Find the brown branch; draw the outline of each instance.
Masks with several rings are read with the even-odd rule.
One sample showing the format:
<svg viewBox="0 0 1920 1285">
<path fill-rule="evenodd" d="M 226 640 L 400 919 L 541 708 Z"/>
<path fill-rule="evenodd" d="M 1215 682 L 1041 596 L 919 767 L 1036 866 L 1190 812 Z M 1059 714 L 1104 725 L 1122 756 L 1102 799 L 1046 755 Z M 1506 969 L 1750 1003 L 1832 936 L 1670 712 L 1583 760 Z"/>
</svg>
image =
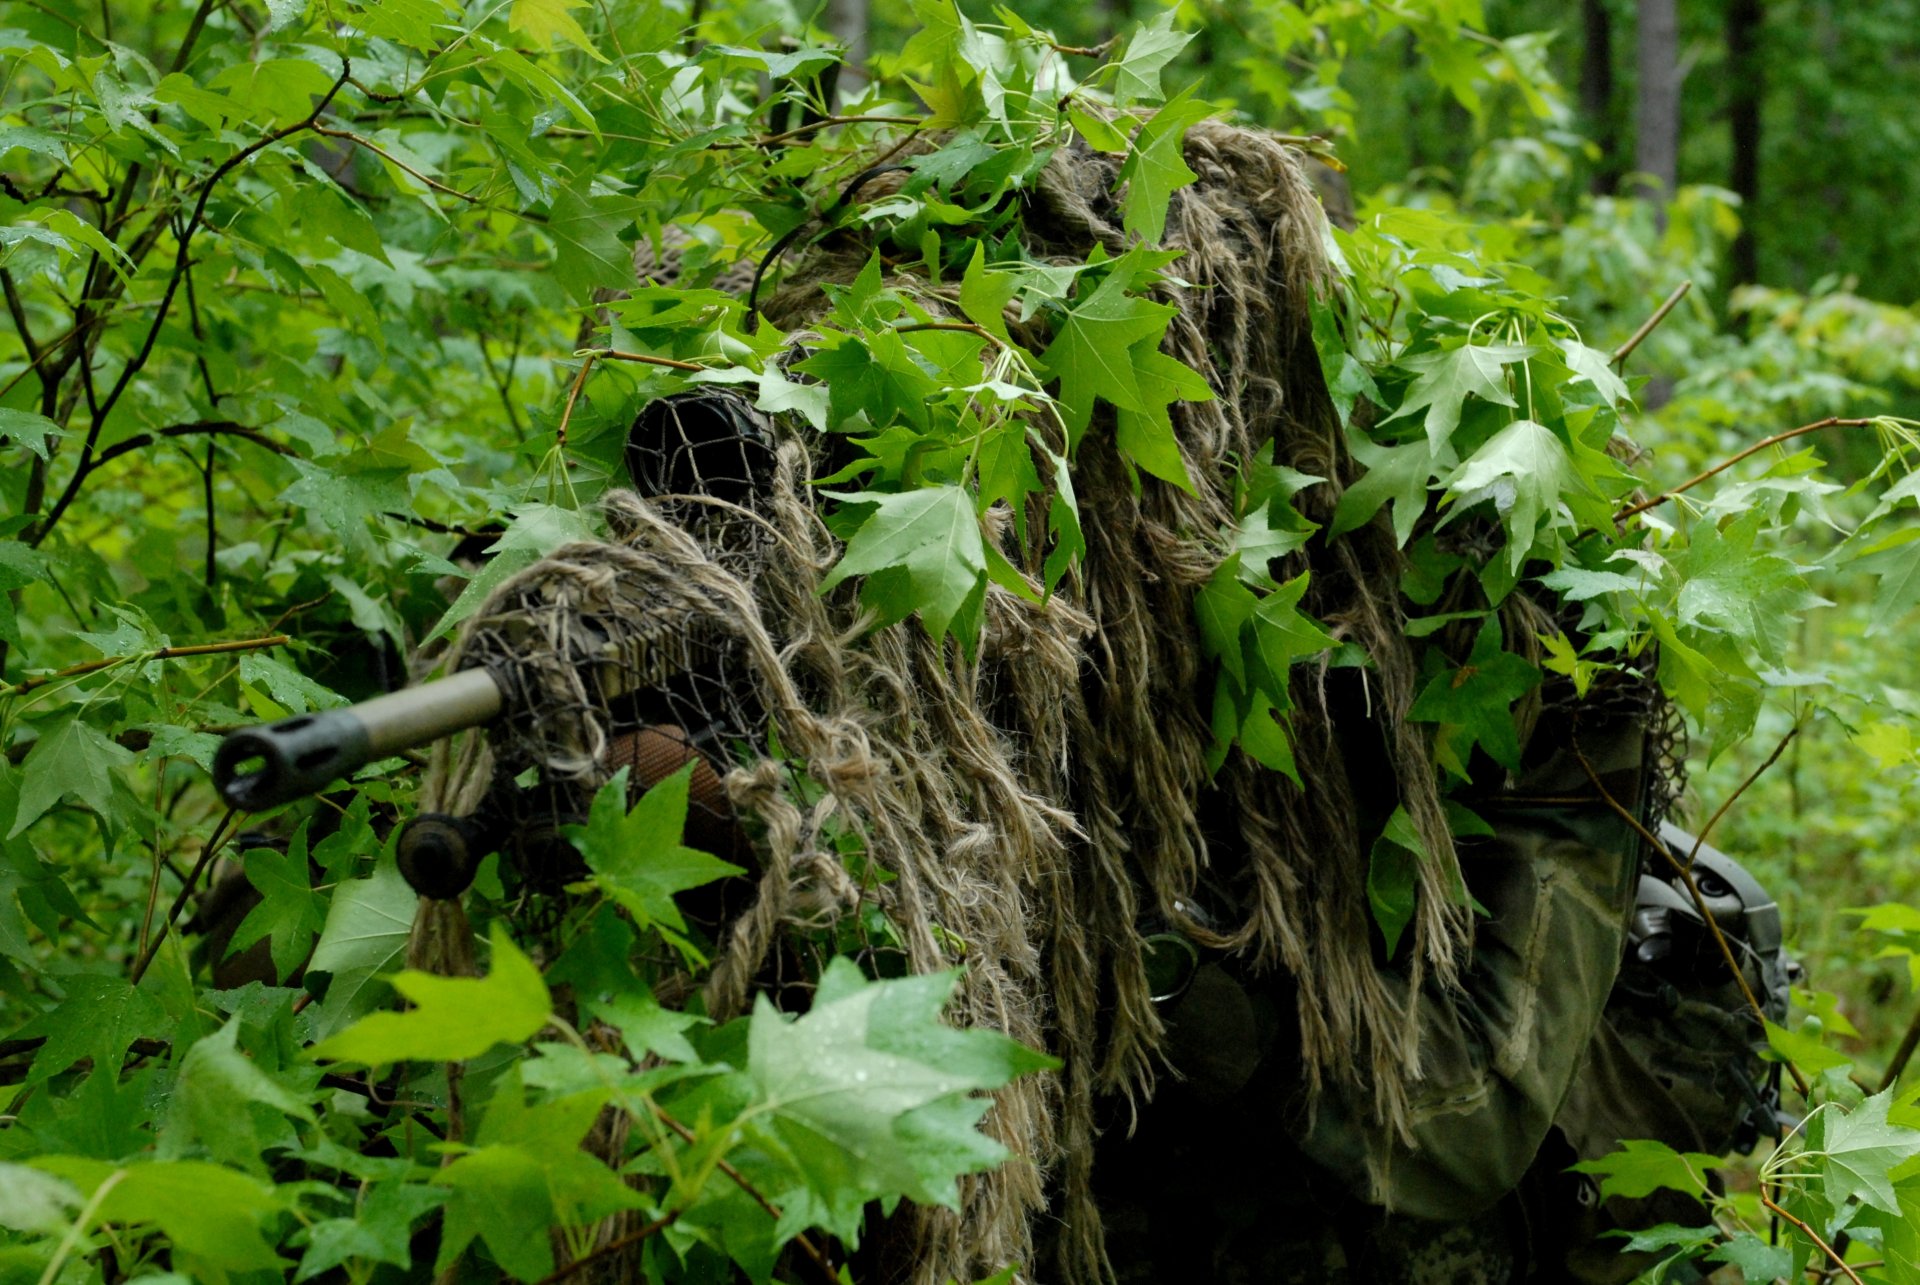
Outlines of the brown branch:
<svg viewBox="0 0 1920 1285">
<path fill-rule="evenodd" d="M 1808 1224 L 1787 1211 L 1767 1196 L 1763 1190 L 1759 1194 L 1762 1204 L 1773 1213 L 1793 1224 L 1815 1243 L 1837 1267 L 1839 1271 L 1849 1278 L 1856 1285 L 1864 1285 L 1861 1279 L 1836 1251 Z"/>
<path fill-rule="evenodd" d="M 684 1211 L 676 1209 L 630 1233 L 594 1250 L 557 1270 L 538 1281 L 535 1285 L 553 1285 L 597 1261 L 641 1242 L 676 1222 Z"/>
<path fill-rule="evenodd" d="M 151 325 L 139 351 L 124 364 L 109 395 L 94 413 L 75 473 L 45 518 L 37 524 L 28 541 L 31 548 L 40 546 L 76 498 L 94 464 L 94 453 L 106 420 L 122 394 L 149 359 L 187 269 L 192 239 L 202 223 L 213 190 L 225 176 L 263 149 L 290 136 L 316 127 L 319 117 L 328 107 L 350 75 L 350 62 L 343 58 L 341 74 L 305 119 L 267 135 L 242 148 L 219 165 L 201 185 L 195 205 L 178 240 L 174 264 Z"/>
<path fill-rule="evenodd" d="M 286 645 L 292 640 L 286 635 L 275 635 L 261 638 L 159 648 L 152 652 L 105 658 L 73 665 L 51 673 L 33 676 L 12 685 L 0 688 L 0 697 L 19 695 L 62 678 L 81 676 L 131 661 L 165 660 L 185 657 L 251 651 Z"/>
<path fill-rule="evenodd" d="M 37 365 L 41 358 L 41 352 L 30 330 L 24 307 L 11 271 L 0 267 L 0 288 L 4 289 L 5 301 L 28 358 L 30 366 Z"/>
<path fill-rule="evenodd" d="M 842 125 L 867 123 L 903 125 L 916 128 L 925 123 L 925 118 L 884 115 L 855 115 L 830 117 L 779 133 L 748 140 L 722 140 L 707 145 L 708 150 L 733 150 L 775 146 L 781 143 L 829 128 Z"/>
<path fill-rule="evenodd" d="M 1571 747 L 1578 761 L 1608 807 L 1628 823 L 1638 835 L 1666 860 L 1683 882 L 1695 907 L 1717 945 L 1731 975 L 1749 1006 L 1764 1026 L 1768 1020 L 1764 1008 L 1754 993 L 1725 936 L 1699 888 L 1688 865 L 1681 862 L 1661 840 L 1611 794 L 1576 741 Z M 1781 1057 L 1803 1098 L 1810 1094 L 1810 1087 L 1798 1067 L 1789 1058 Z"/>
<path fill-rule="evenodd" d="M 482 198 L 460 190 L 434 179 L 402 161 L 369 139 L 350 131 L 331 129 L 314 124 L 313 131 L 324 136 L 346 140 L 371 151 L 431 189 L 475 205 L 483 204 Z"/>
<path fill-rule="evenodd" d="M 1802 724 L 1797 722 L 1781 740 L 1770 755 L 1736 788 L 1712 815 L 1696 836 L 1694 845 L 1687 858 L 1686 865 L 1691 869 L 1709 834 L 1735 802 L 1769 769 L 1777 762 L 1788 746 L 1802 730 Z"/>
<path fill-rule="evenodd" d="M 1877 1091 L 1883 1092 L 1892 1086 L 1907 1066 L 1920 1042 L 1920 1010 L 1917 1010 L 1906 1030 L 1881 1081 Z"/>
<path fill-rule="evenodd" d="M 230 837 L 230 826 L 237 814 L 235 809 L 229 808 L 216 826 L 194 867 L 190 871 L 183 885 L 152 938 L 140 955 L 130 975 L 130 984 L 137 987 L 167 937 L 172 924 L 191 895 L 196 884 Z"/>
<path fill-rule="evenodd" d="M 96 470 L 119 457 L 151 445 L 159 438 L 171 438 L 193 436 L 228 436 L 239 437 L 284 457 L 295 457 L 295 451 L 267 437 L 259 430 L 230 421 L 199 421 L 191 423 L 167 426 L 150 433 L 142 433 L 116 443 L 100 452 L 89 467 Z"/>
<path fill-rule="evenodd" d="M 1625 508 L 1613 515 L 1616 524 L 1662 504 L 1763 450 L 1799 436 L 1832 427 L 1868 427 L 1875 423 L 1874 419 L 1828 417 L 1769 437 L 1737 453 L 1726 460 L 1696 475 L 1677 486 L 1652 498 Z"/>
<path fill-rule="evenodd" d="M 1000 342 L 997 337 L 979 325 L 969 322 L 933 321 L 934 322 L 913 323 L 893 328 L 896 334 L 931 331 L 946 331 L 973 334 L 995 344 Z"/>
<path fill-rule="evenodd" d="M 567 443 L 567 437 L 570 421 L 576 404 L 592 366 L 599 356 L 599 352 L 595 351 L 586 353 L 581 366 L 574 379 L 568 393 L 561 418 L 557 426 L 555 442 L 557 448 L 564 449 Z"/>
<path fill-rule="evenodd" d="M 700 372 L 715 368 L 698 363 L 607 348 L 591 350 L 588 356 L 603 359 L 651 365 L 669 369 L 691 372 Z"/>
<path fill-rule="evenodd" d="M 1689 278 L 1674 289 L 1654 312 L 1612 355 L 1611 364 L 1621 366 L 1626 359 L 1665 318 L 1690 290 L 1693 283 Z"/>
<path fill-rule="evenodd" d="M 782 1212 L 747 1178 L 736 1168 L 723 1158 L 715 1158 L 716 1167 L 762 1207 L 778 1223 Z M 802 1232 L 794 1238 L 814 1267 L 818 1269 L 827 1285 L 838 1285 L 839 1277 L 824 1253 Z M 693 1131 L 672 1116 L 656 1103 L 649 1101 L 648 1105 L 656 1117 L 690 1145 L 697 1144 L 697 1139 Z"/>
</svg>

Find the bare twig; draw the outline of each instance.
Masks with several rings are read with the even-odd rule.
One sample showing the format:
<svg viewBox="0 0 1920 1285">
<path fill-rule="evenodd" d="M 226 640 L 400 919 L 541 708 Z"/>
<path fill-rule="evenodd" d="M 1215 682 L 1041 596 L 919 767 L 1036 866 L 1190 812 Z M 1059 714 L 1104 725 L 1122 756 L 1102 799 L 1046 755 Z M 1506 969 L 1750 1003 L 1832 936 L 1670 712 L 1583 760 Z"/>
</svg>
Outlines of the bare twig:
<svg viewBox="0 0 1920 1285">
<path fill-rule="evenodd" d="M 1838 1270 L 1856 1285 L 1864 1285 L 1861 1279 L 1828 1242 L 1821 1237 L 1810 1225 L 1784 1209 L 1767 1196 L 1763 1190 L 1759 1193 L 1762 1204 L 1774 1214 L 1794 1225 L 1815 1243 L 1836 1266 Z"/>
<path fill-rule="evenodd" d="M 1624 508 L 1613 516 L 1617 524 L 1657 506 L 1687 491 L 1756 453 L 1794 438 L 1832 427 L 1868 427 L 1875 423 L 1874 419 L 1829 417 L 1769 437 L 1737 453 L 1726 460 L 1692 477 L 1675 487 L 1652 498 Z"/>
<path fill-rule="evenodd" d="M 733 150 L 773 146 L 829 128 L 852 124 L 890 124 L 917 128 L 925 123 L 925 118 L 887 115 L 832 116 L 779 133 L 746 140 L 722 140 L 707 145 L 709 150 Z"/>
<path fill-rule="evenodd" d="M 288 644 L 291 640 L 287 635 L 281 634 L 261 638 L 161 648 L 151 652 L 105 658 L 73 665 L 51 673 L 29 677 L 16 684 L 0 688 L 0 697 L 15 696 L 63 678 L 80 676 L 112 667 L 130 661 L 148 661 L 259 650 Z"/>
<path fill-rule="evenodd" d="M 1735 789 L 1712 815 L 1696 836 L 1694 845 L 1687 858 L 1686 865 L 1692 868 L 1711 831 L 1739 798 L 1769 769 L 1777 762 L 1788 746 L 1795 739 L 1802 729 L 1803 724 L 1796 722 L 1779 742 L 1771 754 Z"/>
<path fill-rule="evenodd" d="M 224 177 L 261 150 L 292 135 L 314 128 L 350 75 L 350 63 L 343 58 L 341 74 L 304 119 L 261 138 L 239 150 L 219 165 L 201 185 L 193 210 L 178 240 L 174 264 L 143 345 L 123 366 L 110 393 L 96 409 L 74 475 L 44 519 L 37 524 L 28 543 L 35 548 L 45 540 L 77 496 L 93 466 L 96 447 L 107 418 L 125 390 L 150 357 L 188 267 L 192 238 L 202 224 L 211 194 Z"/>
<path fill-rule="evenodd" d="M 1611 363 L 1617 367 L 1622 366 L 1626 359 L 1665 318 L 1690 290 L 1693 283 L 1689 278 L 1674 289 L 1648 319 L 1612 354 Z"/>
<path fill-rule="evenodd" d="M 1916 1011 L 1906 1030 L 1880 1083 L 1877 1091 L 1883 1092 L 1893 1085 L 1913 1057 L 1916 1047 L 1920 1047 L 1920 1011 Z"/>
<path fill-rule="evenodd" d="M 1601 778 L 1576 741 L 1572 747 L 1578 761 L 1608 807 L 1628 823 L 1651 848 L 1662 856 L 1683 882 L 1695 907 L 1717 945 L 1731 975 L 1751 1009 L 1764 1025 L 1768 1020 L 1764 1008 L 1754 993 L 1725 936 L 1699 888 L 1688 865 L 1680 861 L 1662 841 L 1608 791 Z M 1810 1093 L 1810 1087 L 1798 1067 L 1790 1059 L 1782 1058 L 1803 1098 Z"/>
<path fill-rule="evenodd" d="M 676 1222 L 684 1211 L 675 1209 L 628 1234 L 620 1237 L 563 1266 L 539 1281 L 535 1285 L 554 1285 L 597 1261 L 641 1242 Z"/>
<path fill-rule="evenodd" d="M 237 814 L 236 810 L 229 808 L 214 829 L 197 861 L 153 936 L 139 956 L 130 975 L 130 984 L 137 987 L 168 935 L 171 926 L 190 897 L 196 884 L 230 837 L 230 826 Z"/>
<path fill-rule="evenodd" d="M 281 456 L 292 457 L 296 452 L 264 435 L 260 430 L 230 421 L 198 421 L 191 423 L 167 426 L 149 433 L 139 434 L 116 443 L 100 452 L 92 462 L 91 468 L 97 469 L 124 455 L 151 445 L 156 439 L 197 436 L 231 436 L 241 438 Z"/>
<path fill-rule="evenodd" d="M 715 1161 L 716 1167 L 778 1222 L 782 1212 L 748 1179 L 723 1158 Z M 838 1285 L 838 1275 L 823 1252 L 803 1233 L 794 1238 L 812 1264 L 821 1274 L 826 1285 Z M 655 1103 L 648 1102 L 653 1114 L 690 1145 L 698 1140 L 694 1132 Z"/>
<path fill-rule="evenodd" d="M 452 187 L 433 178 L 399 159 L 372 141 L 351 131 L 333 129 L 316 125 L 312 126 L 313 131 L 324 136 L 346 140 L 375 153 L 388 162 L 431 189 L 475 205 L 483 204 L 482 198 Z"/>
</svg>

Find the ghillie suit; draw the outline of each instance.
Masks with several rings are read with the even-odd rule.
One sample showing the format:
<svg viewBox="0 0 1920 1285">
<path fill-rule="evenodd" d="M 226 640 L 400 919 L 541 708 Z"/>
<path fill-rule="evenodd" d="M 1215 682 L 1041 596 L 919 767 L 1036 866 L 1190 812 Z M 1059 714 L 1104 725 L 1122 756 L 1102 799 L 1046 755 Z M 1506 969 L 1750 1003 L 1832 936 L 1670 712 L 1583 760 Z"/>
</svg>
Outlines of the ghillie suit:
<svg viewBox="0 0 1920 1285">
<path fill-rule="evenodd" d="M 1369 658 L 1365 671 L 1295 666 L 1291 726 L 1302 787 L 1236 753 L 1210 773 L 1209 679 L 1193 600 L 1222 562 L 1245 466 L 1273 446 L 1275 462 L 1320 478 L 1295 504 L 1323 527 L 1359 469 L 1348 453 L 1309 338 L 1308 301 L 1329 285 L 1322 213 L 1297 154 L 1265 134 L 1205 121 L 1187 132 L 1184 157 L 1199 179 L 1173 195 L 1165 246 L 1182 254 L 1158 296 L 1176 308 L 1163 349 L 1204 375 L 1215 397 L 1169 408 L 1192 492 L 1136 475 L 1115 446 L 1111 408 L 1101 405 L 1073 463 L 1087 553 L 1044 604 L 989 585 L 976 659 L 910 621 L 876 630 L 848 587 L 820 592 L 842 549 L 816 510 L 810 483 L 840 466 L 835 440 L 721 392 L 667 400 L 642 415 L 634 460 L 642 494 L 614 493 L 604 504 L 612 541 L 568 546 L 503 584 L 467 624 L 449 667 L 486 666 L 519 712 L 437 755 L 423 803 L 461 813 L 530 767 L 540 774 L 524 815 L 570 810 L 636 752 L 635 725 L 683 735 L 719 773 L 715 805 L 751 846 L 755 890 L 724 932 L 703 998 L 716 1018 L 741 1013 L 752 991 L 806 981 L 795 939 L 878 905 L 913 972 L 966 965 L 951 1020 L 996 1030 L 1059 1055 L 1065 1070 L 1003 1089 L 986 1126 L 1017 1158 L 964 1184 L 961 1211 L 914 1210 L 893 1237 L 892 1263 L 920 1282 L 962 1281 L 1035 1259 L 1034 1219 L 1050 1206 L 1061 1229 L 1053 1278 L 1090 1281 L 1109 1274 L 1091 1174 L 1102 1101 L 1141 1105 L 1165 1066 L 1147 936 L 1163 925 L 1256 975 L 1289 978 L 1288 1040 L 1301 1083 L 1354 1104 L 1373 1134 L 1405 1141 L 1423 1065 L 1417 995 L 1452 987 L 1473 929 L 1426 731 L 1406 718 L 1419 675 L 1399 596 L 1401 557 L 1384 519 L 1274 560 L 1280 579 L 1313 572 L 1302 609 Z M 1124 253 L 1114 158 L 1071 147 L 1056 153 L 1024 198 L 1021 242 L 1034 260 L 1077 267 L 1096 246 Z M 1405 811 L 1426 853 L 1401 973 L 1389 979 L 1377 956 L 1365 880 L 1379 820 L 1355 801 L 1384 795 Z M 861 238 L 837 233 L 794 261 L 762 311 L 800 355 L 829 303 L 822 285 L 851 282 L 873 252 Z M 1007 558 L 1037 580 L 1044 513 L 1018 525 L 1002 506 L 988 521 Z M 1514 598 L 1508 646 L 1529 650 L 1540 612 Z M 1037 349 L 1047 336 L 1008 314 L 1014 338 Z"/>
</svg>

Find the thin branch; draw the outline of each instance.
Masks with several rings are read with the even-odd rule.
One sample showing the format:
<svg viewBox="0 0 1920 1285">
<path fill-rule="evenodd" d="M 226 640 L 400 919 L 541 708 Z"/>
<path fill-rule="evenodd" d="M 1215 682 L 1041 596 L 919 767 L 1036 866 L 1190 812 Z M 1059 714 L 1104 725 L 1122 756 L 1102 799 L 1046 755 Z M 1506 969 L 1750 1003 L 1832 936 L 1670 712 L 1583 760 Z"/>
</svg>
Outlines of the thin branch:
<svg viewBox="0 0 1920 1285">
<path fill-rule="evenodd" d="M 1652 498 L 1624 508 L 1613 516 L 1616 524 L 1656 507 L 1706 481 L 1730 467 L 1761 451 L 1797 437 L 1832 427 L 1871 427 L 1876 421 L 1872 419 L 1828 417 L 1769 437 L 1737 453 L 1726 460 L 1692 477 L 1675 487 Z"/>
<path fill-rule="evenodd" d="M 759 1189 L 736 1168 L 723 1158 L 716 1158 L 716 1167 L 778 1222 L 782 1212 Z M 795 1236 L 795 1240 L 828 1285 L 838 1285 L 839 1277 L 826 1256 L 803 1232 Z M 655 1103 L 648 1101 L 653 1114 L 690 1145 L 697 1144 L 696 1134 Z"/>
<path fill-rule="evenodd" d="M 141 954 L 130 975 L 130 984 L 137 987 L 167 937 L 172 924 L 191 895 L 196 884 L 230 837 L 230 826 L 237 814 L 236 810 L 229 808 L 216 826 L 201 854 L 151 940 Z"/>
<path fill-rule="evenodd" d="M 1104 58 L 1113 48 L 1120 37 L 1115 36 L 1097 45 L 1089 46 L 1077 46 L 1052 43 L 1050 47 L 1054 52 L 1064 55 L 1099 58 Z"/>
<path fill-rule="evenodd" d="M 1612 355 L 1611 364 L 1621 366 L 1626 359 L 1667 316 L 1692 288 L 1692 280 L 1684 281 L 1672 291 L 1655 311 Z"/>
<path fill-rule="evenodd" d="M 1748 1004 L 1764 1026 L 1767 1021 L 1765 1010 L 1754 993 L 1725 936 L 1699 888 L 1688 865 L 1682 863 L 1663 842 L 1613 796 L 1576 741 L 1571 747 L 1578 761 L 1608 807 L 1628 823 L 1651 848 L 1663 857 L 1683 882 L 1695 907 L 1717 945 L 1730 973 Z M 1782 1058 L 1803 1098 L 1809 1095 L 1810 1087 L 1798 1067 L 1789 1059 Z"/>
<path fill-rule="evenodd" d="M 200 421 L 168 426 L 149 433 L 142 433 L 115 443 L 99 453 L 90 465 L 90 469 L 97 469 L 124 455 L 151 445 L 158 439 L 194 436 L 229 436 L 241 438 L 283 457 L 294 457 L 297 453 L 292 449 L 265 436 L 260 430 L 230 421 Z"/>
<path fill-rule="evenodd" d="M 371 151 L 431 189 L 475 205 L 480 205 L 484 203 L 482 198 L 460 190 L 434 179 L 396 157 L 369 139 L 350 131 L 327 128 L 315 124 L 312 131 L 324 136 L 346 140 Z"/>
<path fill-rule="evenodd" d="M 731 150 L 770 147 L 835 126 L 866 123 L 899 125 L 917 128 L 925 123 L 926 118 L 885 115 L 854 115 L 829 117 L 779 133 L 746 140 L 723 140 L 708 144 L 708 150 Z"/>
<path fill-rule="evenodd" d="M 1893 1085 L 1913 1057 L 1916 1047 L 1920 1047 L 1920 1010 L 1917 1010 L 1907 1028 L 1879 1085 L 1878 1092 L 1883 1092 Z"/>
<path fill-rule="evenodd" d="M 93 455 L 106 419 L 124 391 L 150 357 L 188 265 L 192 238 L 202 223 L 213 190 L 226 175 L 267 146 L 314 127 L 350 75 L 350 62 L 343 58 L 341 75 L 321 97 L 307 117 L 241 148 L 215 169 L 201 185 L 195 206 L 178 241 L 175 261 L 151 325 L 139 351 L 124 364 L 111 392 L 95 413 L 75 473 L 47 516 L 36 526 L 28 543 L 37 548 L 49 535 L 78 494 L 94 463 Z"/>
<path fill-rule="evenodd" d="M 630 352 L 608 348 L 589 350 L 589 355 L 603 359 L 651 365 L 669 369 L 696 373 L 717 368 L 699 363 Z"/>
<path fill-rule="evenodd" d="M 12 274 L 6 268 L 0 268 L 0 288 L 4 289 L 5 301 L 28 358 L 30 366 L 37 365 L 41 358 L 41 352 L 31 332 L 22 301 Z"/>
<path fill-rule="evenodd" d="M 0 688 L 0 697 L 16 696 L 64 678 L 83 676 L 131 661 L 144 662 L 209 655 L 253 651 L 287 645 L 292 640 L 287 635 L 278 634 L 260 638 L 161 648 L 149 652 L 105 658 L 76 664 L 54 672 L 29 677 L 18 683 Z"/>
<path fill-rule="evenodd" d="M 570 387 L 559 423 L 556 429 L 556 448 L 564 449 L 567 443 L 567 436 L 571 418 L 587 377 L 595 361 L 601 355 L 597 350 L 587 353 Z"/>
<path fill-rule="evenodd" d="M 930 331 L 948 331 L 972 334 L 998 345 L 1001 341 L 985 328 L 970 322 L 933 321 L 933 322 L 915 323 L 894 327 L 894 332 L 900 334 Z"/>
<path fill-rule="evenodd" d="M 1694 845 L 1687 858 L 1686 865 L 1692 868 L 1711 831 L 1739 798 L 1769 769 L 1777 762 L 1788 746 L 1802 730 L 1803 724 L 1797 722 L 1785 735 L 1765 761 L 1758 766 L 1726 799 L 1697 834 Z"/>
<path fill-rule="evenodd" d="M 684 1211 L 676 1209 L 630 1233 L 606 1244 L 562 1267 L 538 1281 L 535 1285 L 554 1285 L 597 1261 L 641 1242 L 676 1222 Z"/>
<path fill-rule="evenodd" d="M 1828 1242 L 1821 1237 L 1811 1226 L 1776 1203 L 1762 1190 L 1759 1194 L 1761 1203 L 1775 1215 L 1791 1223 L 1815 1243 L 1846 1277 L 1857 1285 L 1864 1285 L 1861 1279 Z"/>
</svg>

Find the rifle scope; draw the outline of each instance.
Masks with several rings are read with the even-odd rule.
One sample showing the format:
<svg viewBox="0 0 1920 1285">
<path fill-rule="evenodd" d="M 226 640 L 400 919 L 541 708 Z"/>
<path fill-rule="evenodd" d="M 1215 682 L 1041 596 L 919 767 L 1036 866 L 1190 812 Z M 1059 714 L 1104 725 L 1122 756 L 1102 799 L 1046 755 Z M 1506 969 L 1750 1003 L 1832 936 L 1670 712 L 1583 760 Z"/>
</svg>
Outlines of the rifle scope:
<svg viewBox="0 0 1920 1285">
<path fill-rule="evenodd" d="M 502 710 L 503 696 L 497 681 L 484 669 L 476 668 L 347 707 L 308 714 L 229 733 L 215 754 L 212 777 L 223 800 L 237 810 L 256 812 L 310 795 L 368 763 L 491 721 Z"/>
</svg>

